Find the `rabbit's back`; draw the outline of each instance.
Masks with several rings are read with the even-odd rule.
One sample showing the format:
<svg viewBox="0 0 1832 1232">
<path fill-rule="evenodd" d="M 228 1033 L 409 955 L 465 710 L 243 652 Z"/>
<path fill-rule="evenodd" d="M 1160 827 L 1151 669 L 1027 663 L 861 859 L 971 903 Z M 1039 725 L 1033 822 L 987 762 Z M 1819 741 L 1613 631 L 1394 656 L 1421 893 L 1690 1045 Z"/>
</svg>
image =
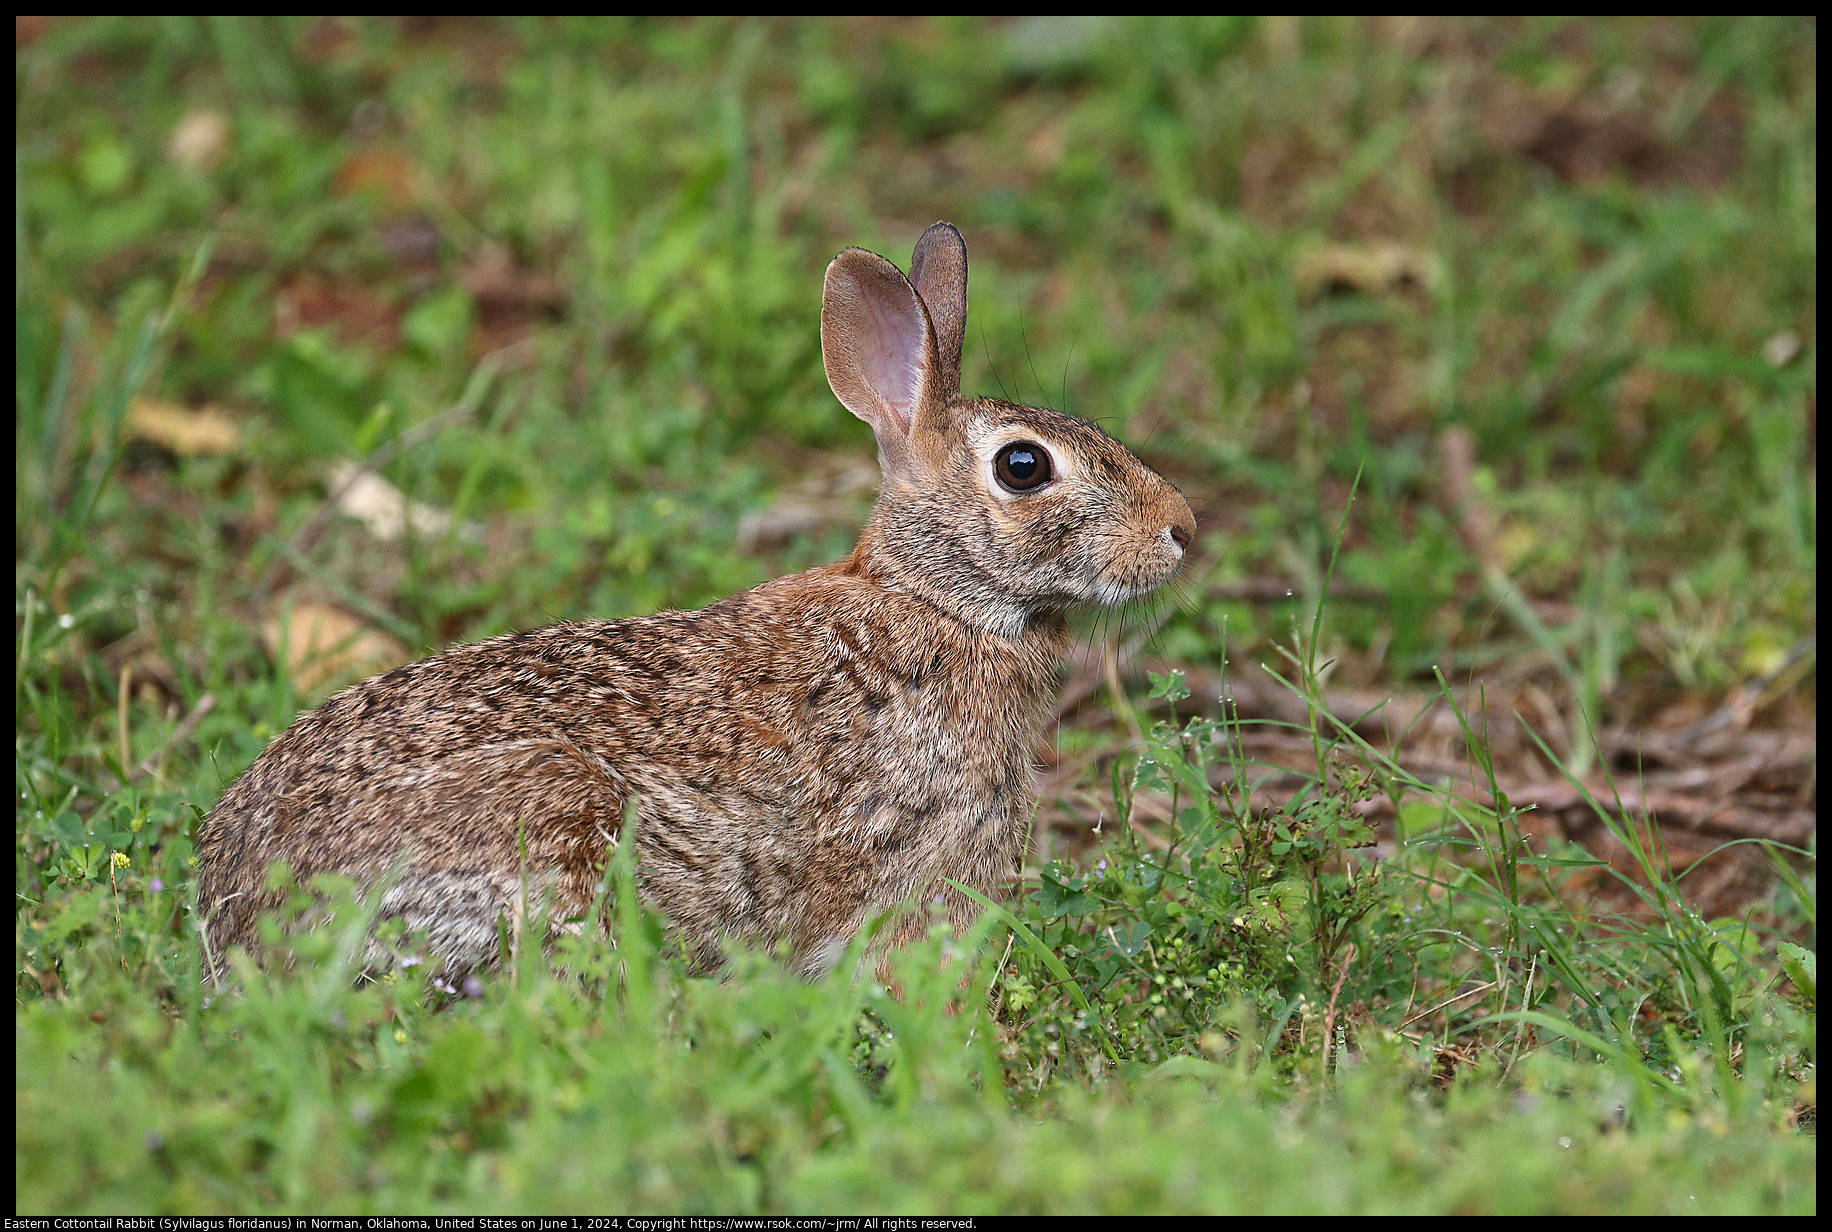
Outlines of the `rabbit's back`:
<svg viewBox="0 0 1832 1232">
<path fill-rule="evenodd" d="M 390 882 L 380 910 L 423 930 L 451 971 L 490 964 L 500 947 L 500 919 L 518 916 L 533 887 L 557 918 L 585 912 L 632 795 L 638 802 L 638 852 L 644 895 L 681 929 L 703 963 L 715 962 L 722 939 L 788 943 L 805 966 L 817 966 L 873 912 L 890 907 L 944 873 L 987 888 L 1011 872 L 1023 840 L 1031 791 L 1031 746 L 1045 706 L 1061 629 L 1040 628 L 1018 639 L 999 638 L 858 576 L 852 562 L 777 581 L 702 609 L 627 620 L 568 623 L 465 645 L 350 688 L 300 720 L 269 747 L 212 812 L 200 838 L 200 903 L 215 956 L 252 941 L 255 915 L 279 904 L 263 887 L 267 866 L 283 860 L 301 883 L 322 872 Z M 1019 699 L 986 728 L 985 698 Z"/>
</svg>

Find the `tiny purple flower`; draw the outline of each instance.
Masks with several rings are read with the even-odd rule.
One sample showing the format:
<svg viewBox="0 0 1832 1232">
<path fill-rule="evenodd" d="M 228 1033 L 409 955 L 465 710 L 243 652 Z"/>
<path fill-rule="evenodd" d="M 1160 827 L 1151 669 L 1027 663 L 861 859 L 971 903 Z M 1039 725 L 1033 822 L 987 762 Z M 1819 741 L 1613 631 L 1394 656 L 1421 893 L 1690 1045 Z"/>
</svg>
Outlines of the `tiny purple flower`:
<svg viewBox="0 0 1832 1232">
<path fill-rule="evenodd" d="M 160 878 L 154 877 L 150 882 L 150 888 L 153 893 L 159 893 L 163 891 L 164 885 Z"/>
</svg>

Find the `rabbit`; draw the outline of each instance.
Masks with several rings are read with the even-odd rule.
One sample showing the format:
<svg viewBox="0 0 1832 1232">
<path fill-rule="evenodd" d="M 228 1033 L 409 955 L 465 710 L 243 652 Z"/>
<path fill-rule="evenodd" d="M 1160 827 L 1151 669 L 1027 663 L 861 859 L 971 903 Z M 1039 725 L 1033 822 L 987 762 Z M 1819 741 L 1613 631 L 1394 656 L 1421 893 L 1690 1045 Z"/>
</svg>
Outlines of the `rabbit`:
<svg viewBox="0 0 1832 1232">
<path fill-rule="evenodd" d="M 881 493 L 850 557 L 690 611 L 560 624 L 462 645 L 350 687 L 296 721 L 233 783 L 200 828 L 197 849 L 206 970 L 221 981 L 231 949 L 255 950 L 256 916 L 282 904 L 265 872 L 283 861 L 299 883 L 328 872 L 381 892 L 377 918 L 403 918 L 453 979 L 500 962 L 503 927 L 521 928 L 533 885 L 560 921 L 586 915 L 632 799 L 639 893 L 677 929 L 690 967 L 714 971 L 731 943 L 774 948 L 808 979 L 830 970 L 866 922 L 898 908 L 871 944 L 881 954 L 926 932 L 936 895 L 959 931 L 979 910 L 946 877 L 993 898 L 1019 869 L 1035 806 L 1033 757 L 1050 711 L 1071 608 L 1139 600 L 1178 574 L 1196 526 L 1182 495 L 1097 426 L 1066 414 L 958 392 L 968 293 L 966 243 L 952 224 L 937 222 L 917 242 L 908 279 L 884 256 L 848 247 L 826 269 L 820 323 L 823 364 L 834 395 L 876 434 Z"/>
</svg>

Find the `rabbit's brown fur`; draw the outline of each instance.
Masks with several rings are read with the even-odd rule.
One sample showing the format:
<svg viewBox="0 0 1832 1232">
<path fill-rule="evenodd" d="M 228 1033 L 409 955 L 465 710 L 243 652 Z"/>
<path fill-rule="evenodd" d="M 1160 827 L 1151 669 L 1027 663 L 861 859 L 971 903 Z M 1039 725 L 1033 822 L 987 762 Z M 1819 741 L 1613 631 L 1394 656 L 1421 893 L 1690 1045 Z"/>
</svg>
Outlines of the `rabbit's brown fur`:
<svg viewBox="0 0 1832 1232">
<path fill-rule="evenodd" d="M 938 893 L 944 876 L 995 895 L 1019 865 L 1034 798 L 1032 758 L 1050 702 L 1070 606 L 1126 601 L 1174 575 L 1195 525 L 1181 496 L 1098 428 L 1056 412 L 957 395 L 966 305 L 966 251 L 953 227 L 937 223 L 917 246 L 912 285 L 883 257 L 848 249 L 829 268 L 822 317 L 823 354 L 836 395 L 877 432 L 885 482 L 872 518 L 847 561 L 772 582 L 697 611 L 559 625 L 461 646 L 350 688 L 299 720 L 269 746 L 212 811 L 199 836 L 199 903 L 215 975 L 231 947 L 253 948 L 255 917 L 280 903 L 264 883 L 268 866 L 282 860 L 301 883 L 322 872 L 387 884 L 379 911 L 423 930 L 450 974 L 495 962 L 502 919 L 518 915 L 532 886 L 557 920 L 586 911 L 632 794 L 637 802 L 637 858 L 643 896 L 679 927 L 700 967 L 716 965 L 724 943 L 783 944 L 809 975 L 828 967 L 871 915 Z M 1017 494 L 992 479 L 993 455 L 1014 441 L 1038 443 L 1055 463 L 1052 481 Z M 942 896 L 957 927 L 972 919 L 972 903 L 949 889 Z M 926 914 L 911 911 L 887 935 L 893 944 L 920 930 Z"/>
</svg>

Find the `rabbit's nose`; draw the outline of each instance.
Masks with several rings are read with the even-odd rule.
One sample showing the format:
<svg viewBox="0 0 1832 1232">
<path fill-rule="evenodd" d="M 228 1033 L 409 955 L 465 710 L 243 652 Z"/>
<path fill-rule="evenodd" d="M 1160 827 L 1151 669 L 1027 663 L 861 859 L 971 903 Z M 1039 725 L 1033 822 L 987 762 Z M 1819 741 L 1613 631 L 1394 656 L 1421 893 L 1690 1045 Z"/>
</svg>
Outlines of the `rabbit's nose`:
<svg viewBox="0 0 1832 1232">
<path fill-rule="evenodd" d="M 1193 534 L 1193 528 L 1173 524 L 1166 528 L 1170 537 L 1180 552 L 1186 552 L 1192 540 Z"/>
</svg>

